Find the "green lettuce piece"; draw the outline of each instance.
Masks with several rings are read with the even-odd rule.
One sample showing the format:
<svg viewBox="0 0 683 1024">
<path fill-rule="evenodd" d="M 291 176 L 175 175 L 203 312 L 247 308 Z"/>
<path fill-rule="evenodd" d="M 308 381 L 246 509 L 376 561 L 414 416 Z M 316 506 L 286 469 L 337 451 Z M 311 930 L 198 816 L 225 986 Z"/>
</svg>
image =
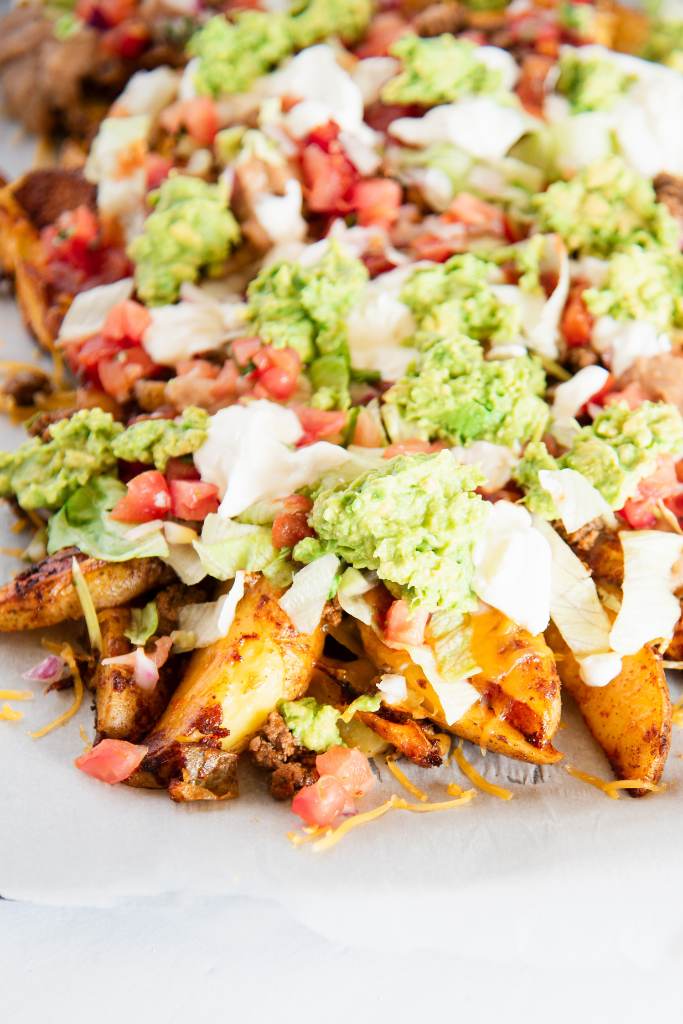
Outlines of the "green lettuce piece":
<svg viewBox="0 0 683 1024">
<path fill-rule="evenodd" d="M 382 101 L 387 104 L 416 104 L 427 106 L 453 102 L 465 96 L 496 92 L 502 89 L 502 77 L 500 72 L 487 66 L 477 55 L 478 47 L 469 40 L 456 38 L 449 33 L 427 39 L 408 33 L 393 43 L 390 49 L 391 55 L 401 61 L 401 71 L 384 86 L 381 95 Z"/>
<path fill-rule="evenodd" d="M 295 4 L 289 26 L 296 49 L 302 49 L 331 36 L 338 36 L 346 42 L 353 42 L 364 33 L 370 21 L 374 6 L 373 0 L 305 0 Z"/>
<path fill-rule="evenodd" d="M 193 35 L 188 44 L 188 54 L 199 59 L 194 81 L 198 93 L 215 97 L 247 91 L 256 79 L 274 67 L 293 51 L 294 46 L 290 20 L 286 14 L 273 11 L 243 11 L 236 15 L 233 22 L 220 15 L 215 16 Z"/>
<path fill-rule="evenodd" d="M 641 55 L 646 59 L 664 64 L 679 71 L 683 71 L 683 20 L 663 17 L 655 17 L 650 20 L 649 34 Z"/>
<path fill-rule="evenodd" d="M 574 113 L 611 109 L 635 81 L 635 76 L 628 74 L 612 61 L 598 58 L 590 59 L 582 59 L 575 51 L 567 50 L 560 58 L 560 73 L 556 88 L 558 92 L 566 96 Z"/>
<path fill-rule="evenodd" d="M 293 550 L 294 560 L 307 562 L 326 552 L 333 552 L 354 568 L 374 570 L 396 596 L 406 597 L 413 606 L 422 606 L 433 612 L 443 608 L 471 611 L 477 604 L 472 588 L 474 543 L 486 517 L 485 502 L 474 492 L 484 479 L 474 467 L 458 466 L 450 453 L 445 451 L 437 454 L 401 456 L 387 461 L 385 466 L 365 472 L 351 483 L 323 487 L 315 500 L 308 520 L 318 536 L 300 541 Z"/>
<path fill-rule="evenodd" d="M 518 307 L 502 301 L 491 286 L 498 275 L 498 269 L 495 263 L 471 254 L 453 256 L 444 264 L 415 271 L 407 280 L 401 292 L 401 299 L 410 309 L 418 323 L 418 331 L 412 343 L 425 348 L 435 340 L 449 334 L 463 334 L 478 340 L 504 341 L 516 336 L 521 329 L 521 314 Z"/>
<path fill-rule="evenodd" d="M 683 418 L 676 407 L 665 403 L 644 402 L 634 411 L 619 403 L 600 411 L 591 425 L 584 427 L 576 434 L 568 451 L 557 460 L 550 456 L 543 444 L 529 445 L 513 475 L 525 490 L 525 502 L 530 509 L 548 519 L 556 518 L 556 511 L 552 501 L 537 482 L 540 469 L 570 468 L 582 474 L 601 494 L 612 509 L 618 510 L 636 493 L 639 483 L 656 469 L 659 456 L 668 455 L 679 458 L 683 452 Z"/>
<path fill-rule="evenodd" d="M 541 397 L 545 389 L 545 375 L 539 361 L 526 355 L 500 360 L 486 360 L 480 345 L 465 336 L 452 335 L 436 342 L 422 354 L 404 376 L 384 396 L 385 403 L 396 408 L 410 436 L 431 440 L 443 440 L 451 444 L 464 445 L 480 439 L 507 446 L 541 438 L 548 419 L 548 407 Z"/>
<path fill-rule="evenodd" d="M 332 243 L 318 263 L 308 268 L 296 262 L 281 261 L 266 268 L 250 283 L 248 290 L 248 316 L 262 340 L 278 348 L 289 347 L 297 351 L 303 362 L 309 364 L 313 386 L 319 393 L 314 395 L 313 404 L 327 408 L 344 407 L 348 404 L 348 388 L 350 377 L 350 360 L 345 319 L 359 299 L 368 280 L 367 270 L 361 261 L 345 254 L 337 244 Z"/>
<path fill-rule="evenodd" d="M 344 746 L 338 727 L 339 711 L 331 705 L 319 704 L 313 697 L 305 697 L 295 701 L 284 701 L 279 706 L 279 711 L 298 744 L 306 749 L 321 753 L 333 746 Z"/>
<path fill-rule="evenodd" d="M 240 235 L 238 224 L 227 206 L 225 188 L 220 184 L 209 184 L 198 178 L 177 174 L 168 178 L 151 197 L 156 208 L 145 221 L 144 230 L 129 246 L 128 253 L 135 266 L 136 289 L 141 299 L 149 306 L 172 303 L 178 298 L 181 283 L 196 281 L 202 272 L 212 275 L 219 271 L 233 246 L 239 241 Z"/>
<path fill-rule="evenodd" d="M 206 520 L 202 532 L 202 539 L 193 543 L 194 547 L 206 572 L 213 577 L 220 580 L 232 579 L 240 569 L 250 572 L 263 571 L 278 559 L 280 552 L 272 545 L 272 528 L 268 526 L 254 526 L 223 519 L 217 515 L 209 515 Z"/>
<path fill-rule="evenodd" d="M 155 634 L 158 628 L 159 620 L 156 603 L 153 599 L 141 609 L 135 608 L 131 609 L 131 623 L 128 629 L 124 630 L 124 634 L 131 643 L 137 646 L 144 646 L 151 636 Z"/>
<path fill-rule="evenodd" d="M 351 702 L 343 713 L 339 717 L 344 724 L 349 724 L 356 713 L 363 712 L 376 712 L 381 707 L 381 695 L 378 693 L 374 694 L 363 694 Z"/>
<path fill-rule="evenodd" d="M 584 300 L 590 311 L 597 317 L 605 315 L 618 319 L 646 320 L 665 331 L 683 323 L 683 263 L 679 256 L 672 257 L 660 250 L 647 250 L 634 246 L 624 252 L 616 253 L 610 261 L 605 282 L 598 288 L 590 288 L 584 292 Z"/>
<path fill-rule="evenodd" d="M 618 156 L 611 156 L 580 171 L 571 180 L 554 182 L 546 191 L 536 196 L 533 201 L 538 226 L 542 231 L 555 232 L 561 236 L 571 253 L 604 257 L 637 245 L 643 248 L 659 248 L 673 255 L 679 251 L 679 232 L 675 221 L 665 206 L 657 202 L 652 184 L 633 171 Z"/>
<path fill-rule="evenodd" d="M 161 530 L 132 540 L 128 535 L 132 528 L 129 524 L 120 523 L 111 519 L 108 514 L 126 493 L 126 486 L 112 476 L 103 476 L 95 478 L 72 494 L 61 509 L 49 520 L 47 550 L 50 555 L 63 548 L 73 546 L 85 554 L 111 562 L 119 562 L 141 557 L 167 557 L 168 547 Z"/>
<path fill-rule="evenodd" d="M 170 458 L 178 457 L 194 453 L 204 442 L 208 434 L 209 415 L 205 410 L 195 407 L 188 407 L 177 420 L 154 419 L 144 420 L 129 427 L 115 438 L 112 447 L 113 452 L 116 458 L 132 462 L 152 463 L 163 473 Z"/>
<path fill-rule="evenodd" d="M 93 477 L 114 468 L 116 460 L 112 452 L 112 442 L 123 429 L 110 414 L 98 408 L 81 410 L 69 418 L 54 423 L 48 429 L 50 439 L 46 442 L 36 437 L 27 441 L 13 452 L 0 452 L 0 497 L 15 497 L 19 505 L 28 510 L 41 508 L 57 509 L 79 488 L 84 485 Z"/>
</svg>

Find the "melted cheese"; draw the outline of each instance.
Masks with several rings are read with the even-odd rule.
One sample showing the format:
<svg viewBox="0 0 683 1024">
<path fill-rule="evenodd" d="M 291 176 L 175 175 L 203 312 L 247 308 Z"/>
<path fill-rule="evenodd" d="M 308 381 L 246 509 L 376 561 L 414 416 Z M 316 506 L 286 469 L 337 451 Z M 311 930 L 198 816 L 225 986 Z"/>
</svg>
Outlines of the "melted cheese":
<svg viewBox="0 0 683 1024">
<path fill-rule="evenodd" d="M 503 800 L 509 800 L 513 798 L 513 794 L 510 790 L 496 785 L 483 778 L 467 760 L 462 750 L 462 741 L 453 752 L 453 756 L 463 774 L 479 789 L 491 795 Z"/>
</svg>

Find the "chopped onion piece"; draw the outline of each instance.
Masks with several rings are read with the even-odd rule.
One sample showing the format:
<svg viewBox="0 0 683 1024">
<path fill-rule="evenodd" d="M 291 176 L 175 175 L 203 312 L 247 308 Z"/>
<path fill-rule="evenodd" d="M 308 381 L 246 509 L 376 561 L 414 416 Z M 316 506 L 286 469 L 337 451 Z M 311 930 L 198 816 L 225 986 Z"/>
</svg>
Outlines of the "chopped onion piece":
<svg viewBox="0 0 683 1024">
<path fill-rule="evenodd" d="M 63 678 L 65 673 L 66 663 L 62 657 L 51 653 L 31 668 L 22 674 L 22 678 L 31 681 L 42 682 L 50 684 Z"/>
<path fill-rule="evenodd" d="M 244 595 L 246 573 L 240 569 L 236 574 L 231 590 L 216 601 L 191 605 L 181 609 L 179 617 L 179 632 L 195 634 L 195 648 L 207 647 L 226 636 L 232 624 L 237 606 Z"/>
<path fill-rule="evenodd" d="M 408 693 L 407 688 L 407 684 L 405 676 L 398 674 L 385 674 L 381 676 L 376 688 L 381 692 L 385 703 L 391 705 L 403 703 L 407 698 Z"/>
</svg>

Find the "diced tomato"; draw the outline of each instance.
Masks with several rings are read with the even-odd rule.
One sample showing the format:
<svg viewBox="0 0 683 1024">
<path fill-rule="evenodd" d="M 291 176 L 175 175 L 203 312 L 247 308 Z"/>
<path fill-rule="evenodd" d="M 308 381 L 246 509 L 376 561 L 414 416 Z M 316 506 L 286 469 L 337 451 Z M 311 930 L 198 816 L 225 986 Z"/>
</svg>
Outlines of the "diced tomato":
<svg viewBox="0 0 683 1024">
<path fill-rule="evenodd" d="M 184 458 L 176 457 L 172 457 L 168 462 L 166 466 L 165 475 L 169 485 L 174 481 L 197 481 L 200 479 L 199 474 L 193 462 Z"/>
<path fill-rule="evenodd" d="M 372 21 L 362 42 L 356 50 L 357 56 L 363 59 L 371 57 L 383 57 L 389 55 L 389 49 L 396 40 L 411 30 L 409 24 L 401 14 L 395 11 L 387 11 L 377 15 Z"/>
<path fill-rule="evenodd" d="M 146 181 L 148 190 L 157 189 L 168 176 L 173 166 L 172 160 L 157 153 L 152 152 L 147 154 L 145 158 Z"/>
<path fill-rule="evenodd" d="M 88 775 L 100 781 L 110 784 L 120 783 L 130 777 L 139 766 L 146 755 L 148 748 L 143 745 L 137 745 L 120 739 L 104 739 L 74 761 L 76 767 Z"/>
<path fill-rule="evenodd" d="M 457 195 L 443 215 L 444 220 L 463 224 L 472 228 L 503 237 L 506 233 L 506 226 L 503 211 L 493 205 L 482 200 L 470 193 L 462 192 Z"/>
<path fill-rule="evenodd" d="M 365 409 L 361 408 L 357 414 L 352 441 L 354 445 L 371 448 L 380 447 L 384 444 L 384 439 L 382 431 L 379 425 L 373 416 Z"/>
<path fill-rule="evenodd" d="M 299 447 L 312 443 L 321 439 L 327 439 L 339 434 L 345 428 L 348 414 L 344 411 L 327 411 L 303 406 L 295 409 L 305 434 L 298 443 Z"/>
<path fill-rule="evenodd" d="M 81 20 L 94 27 L 101 29 L 118 25 L 133 14 L 136 6 L 136 0 L 77 0 L 75 11 L 76 16 Z"/>
<path fill-rule="evenodd" d="M 402 188 L 397 181 L 387 178 L 372 178 L 358 181 L 352 189 L 351 204 L 356 212 L 359 224 L 363 226 L 374 225 L 390 227 L 397 219 L 402 199 Z"/>
<path fill-rule="evenodd" d="M 126 300 L 113 307 L 108 314 L 102 329 L 102 334 L 105 339 L 116 341 L 125 341 L 134 344 L 140 343 L 152 320 L 151 315 L 145 306 L 133 300 Z"/>
<path fill-rule="evenodd" d="M 384 632 L 387 642 L 399 645 L 418 646 L 424 643 L 424 634 L 429 616 L 428 612 L 420 609 L 413 611 L 405 600 L 401 599 L 392 602 L 387 612 L 386 616 Z"/>
<path fill-rule="evenodd" d="M 554 65 L 553 58 L 537 54 L 529 54 L 523 60 L 520 77 L 517 83 L 516 90 L 518 96 L 526 111 L 533 116 L 543 118 L 546 92 L 546 84 L 549 72 Z"/>
<path fill-rule="evenodd" d="M 292 547 L 301 540 L 307 537 L 314 536 L 314 531 L 308 523 L 308 511 L 284 511 L 275 517 L 272 528 L 272 540 L 273 546 L 279 549 L 287 547 Z"/>
<path fill-rule="evenodd" d="M 655 526 L 657 521 L 656 510 L 658 503 L 671 501 L 683 493 L 683 485 L 678 480 L 675 462 L 672 456 L 663 456 L 658 459 L 658 464 L 655 472 L 641 481 L 635 496 L 627 501 L 620 514 L 633 529 L 645 529 Z"/>
<path fill-rule="evenodd" d="M 138 346 L 120 352 L 109 358 L 101 359 L 97 364 L 97 373 L 103 389 L 118 401 L 123 402 L 129 398 L 137 380 L 149 376 L 157 370 L 156 366 L 147 353 L 142 347 Z"/>
<path fill-rule="evenodd" d="M 594 396 L 591 402 L 606 406 L 620 403 L 624 403 L 631 409 L 636 409 L 647 399 L 647 395 L 639 381 L 633 381 L 620 390 L 609 390 L 601 392 L 602 398 L 602 404 L 598 400 L 598 396 Z M 614 380 L 610 377 L 613 388 L 614 386 Z"/>
<path fill-rule="evenodd" d="M 580 415 L 589 410 L 589 406 L 601 406 L 608 404 L 608 400 L 615 384 L 615 378 L 609 373 L 604 384 L 589 400 L 580 411 Z"/>
<path fill-rule="evenodd" d="M 47 259 L 63 261 L 89 272 L 93 265 L 93 252 L 99 239 L 99 225 L 95 213 L 85 204 L 74 209 L 63 212 L 54 224 L 42 229 L 41 238 Z"/>
<path fill-rule="evenodd" d="M 194 521 L 203 521 L 207 515 L 217 512 L 219 504 L 218 491 L 216 486 L 206 482 L 183 479 L 170 480 L 169 485 L 172 503 L 172 514 L 179 519 Z"/>
<path fill-rule="evenodd" d="M 206 379 L 214 379 L 218 376 L 220 369 L 217 365 L 207 360 L 199 358 L 191 358 L 186 360 L 182 360 L 177 363 L 176 368 L 178 376 L 182 376 L 191 375 L 197 378 Z"/>
<path fill-rule="evenodd" d="M 209 146 L 213 141 L 219 127 L 218 111 L 215 102 L 210 97 L 202 96 L 179 101 L 162 111 L 160 122 L 163 128 L 171 134 L 175 134 L 185 129 L 191 138 L 201 146 Z"/>
<path fill-rule="evenodd" d="M 170 490 L 164 477 L 158 470 L 148 470 L 134 477 L 127 485 L 127 494 L 119 501 L 110 514 L 112 518 L 118 521 L 131 523 L 144 522 L 163 517 L 171 511 L 172 501 Z"/>
<path fill-rule="evenodd" d="M 589 344 L 592 336 L 594 319 L 584 302 L 583 295 L 588 286 L 582 282 L 576 282 L 571 288 L 561 321 L 561 330 L 566 343 L 572 347 L 579 347 Z"/>
<path fill-rule="evenodd" d="M 338 779 L 333 776 L 322 776 L 317 782 L 301 789 L 295 796 L 292 802 L 292 811 L 300 817 L 306 825 L 322 827 L 331 825 L 343 811 L 347 803 L 348 796 L 346 791 Z"/>
<path fill-rule="evenodd" d="M 301 158 L 306 197 L 309 209 L 316 213 L 347 213 L 353 208 L 349 198 L 352 189 L 360 175 L 338 145 L 336 151 L 327 151 L 316 144 L 308 144 L 303 150 Z"/>
<path fill-rule="evenodd" d="M 105 52 L 127 60 L 134 60 L 142 54 L 150 43 L 151 37 L 149 27 L 142 18 L 137 17 L 129 19 L 105 32 L 102 41 L 102 47 Z"/>
<path fill-rule="evenodd" d="M 284 401 L 291 397 L 296 390 L 301 367 L 301 359 L 297 352 L 290 348 L 282 348 L 278 349 L 271 346 L 263 346 L 253 353 L 251 359 L 256 368 L 256 379 L 269 396 L 279 401 Z"/>
<path fill-rule="evenodd" d="M 431 233 L 427 233 L 418 236 L 412 241 L 411 246 L 416 259 L 422 259 L 440 263 L 444 262 L 456 253 L 464 251 L 466 247 L 466 236 L 464 230 L 462 237 L 459 241 L 452 238 L 444 238 Z"/>
<path fill-rule="evenodd" d="M 306 144 L 318 146 L 327 153 L 334 151 L 333 143 L 338 139 L 340 132 L 340 126 L 334 121 L 330 120 L 313 128 L 306 138 Z"/>
<path fill-rule="evenodd" d="M 336 746 L 316 757 L 316 767 L 321 777 L 328 776 L 333 776 L 337 779 L 352 798 L 360 798 L 367 794 L 374 786 L 376 781 L 371 769 L 368 758 L 358 749 Z"/>
<path fill-rule="evenodd" d="M 255 337 L 236 338 L 232 343 L 231 348 L 232 354 L 235 361 L 240 368 L 248 365 L 257 351 L 261 348 L 261 342 L 259 338 Z"/>
</svg>

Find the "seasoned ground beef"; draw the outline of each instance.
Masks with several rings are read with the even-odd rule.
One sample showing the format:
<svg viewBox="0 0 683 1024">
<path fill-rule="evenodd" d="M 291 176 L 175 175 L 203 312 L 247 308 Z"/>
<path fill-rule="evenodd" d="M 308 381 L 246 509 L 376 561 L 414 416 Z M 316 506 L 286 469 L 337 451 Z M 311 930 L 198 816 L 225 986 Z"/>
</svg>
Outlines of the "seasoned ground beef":
<svg viewBox="0 0 683 1024">
<path fill-rule="evenodd" d="M 272 796 L 278 800 L 290 800 L 299 789 L 317 780 L 318 773 L 315 767 L 315 754 L 300 747 L 278 712 L 271 712 L 261 732 L 250 741 L 249 750 L 254 763 L 264 770 L 271 772 L 270 787 Z"/>
</svg>

